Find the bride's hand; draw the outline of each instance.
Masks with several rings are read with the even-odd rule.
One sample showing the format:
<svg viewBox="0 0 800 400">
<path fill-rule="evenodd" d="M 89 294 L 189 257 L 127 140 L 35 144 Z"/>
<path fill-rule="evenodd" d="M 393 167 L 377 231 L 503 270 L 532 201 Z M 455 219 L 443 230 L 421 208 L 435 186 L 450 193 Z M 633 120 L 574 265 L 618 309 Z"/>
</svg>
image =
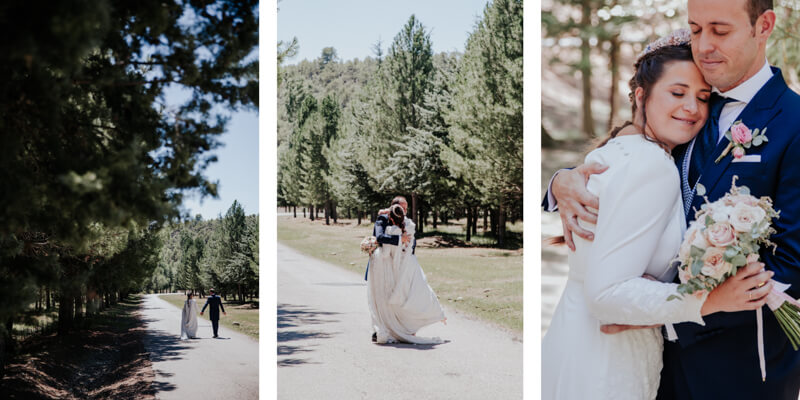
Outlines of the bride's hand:
<svg viewBox="0 0 800 400">
<path fill-rule="evenodd" d="M 607 324 L 603 325 L 602 324 L 600 329 L 602 333 L 609 334 L 615 334 L 629 330 L 638 329 L 644 329 L 659 328 L 663 325 L 658 324 L 654 325 L 635 325 L 613 324 Z"/>
<path fill-rule="evenodd" d="M 771 292 L 773 285 L 770 279 L 775 272 L 763 270 L 764 264 L 760 262 L 752 262 L 743 267 L 734 275 L 710 292 L 701 309 L 702 316 L 722 311 L 731 312 L 760 309 L 766 302 L 767 295 Z"/>
<path fill-rule="evenodd" d="M 401 236 L 402 242 L 402 243 L 406 245 L 410 243 L 411 242 L 411 238 L 410 235 L 406 234 L 405 234 Z"/>
</svg>

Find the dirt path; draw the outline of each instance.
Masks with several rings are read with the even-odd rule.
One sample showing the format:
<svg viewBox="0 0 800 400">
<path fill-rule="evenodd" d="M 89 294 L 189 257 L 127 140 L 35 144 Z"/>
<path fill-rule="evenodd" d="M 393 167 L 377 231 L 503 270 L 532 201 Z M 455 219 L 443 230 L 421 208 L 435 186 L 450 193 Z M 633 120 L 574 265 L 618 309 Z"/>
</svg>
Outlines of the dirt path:
<svg viewBox="0 0 800 400">
<path fill-rule="evenodd" d="M 193 398 L 214 399 L 258 399 L 258 342 L 242 334 L 220 327 L 218 339 L 212 339 L 212 330 L 210 322 L 198 317 L 198 339 L 179 341 L 181 310 L 161 299 L 156 295 L 146 295 L 142 307 L 142 316 L 147 328 L 144 342 L 151 359 L 155 378 L 153 384 L 157 399 L 189 399 Z"/>
<path fill-rule="evenodd" d="M 420 330 L 419 336 L 438 336 L 450 342 L 436 346 L 392 345 L 377 345 L 371 342 L 364 276 L 301 254 L 278 243 L 278 399 L 522 399 L 522 342 L 514 335 L 446 308 L 448 325 L 437 324 Z"/>
</svg>

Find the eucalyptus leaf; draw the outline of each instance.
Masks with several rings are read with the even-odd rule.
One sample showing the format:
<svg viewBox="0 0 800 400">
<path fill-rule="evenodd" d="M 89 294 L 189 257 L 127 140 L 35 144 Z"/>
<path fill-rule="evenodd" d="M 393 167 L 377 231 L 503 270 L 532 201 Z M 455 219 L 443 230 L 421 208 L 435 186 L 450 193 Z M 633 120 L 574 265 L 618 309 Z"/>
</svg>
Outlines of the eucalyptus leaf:
<svg viewBox="0 0 800 400">
<path fill-rule="evenodd" d="M 706 189 L 702 184 L 698 183 L 696 185 L 696 194 L 701 197 L 706 195 Z"/>
</svg>

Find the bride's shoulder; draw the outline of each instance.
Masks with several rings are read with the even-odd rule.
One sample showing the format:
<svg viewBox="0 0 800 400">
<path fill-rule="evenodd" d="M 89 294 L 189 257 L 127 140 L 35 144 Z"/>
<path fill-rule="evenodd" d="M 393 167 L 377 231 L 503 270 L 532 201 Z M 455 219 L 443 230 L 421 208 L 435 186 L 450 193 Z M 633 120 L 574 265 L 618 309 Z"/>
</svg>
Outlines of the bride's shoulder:
<svg viewBox="0 0 800 400">
<path fill-rule="evenodd" d="M 588 154 L 585 159 L 585 163 L 596 162 L 608 166 L 610 170 L 625 168 L 623 169 L 634 168 L 647 171 L 660 170 L 675 169 L 674 162 L 670 154 L 656 143 L 646 138 L 642 135 L 623 135 L 611 139 L 603 146 L 595 149 Z"/>
</svg>

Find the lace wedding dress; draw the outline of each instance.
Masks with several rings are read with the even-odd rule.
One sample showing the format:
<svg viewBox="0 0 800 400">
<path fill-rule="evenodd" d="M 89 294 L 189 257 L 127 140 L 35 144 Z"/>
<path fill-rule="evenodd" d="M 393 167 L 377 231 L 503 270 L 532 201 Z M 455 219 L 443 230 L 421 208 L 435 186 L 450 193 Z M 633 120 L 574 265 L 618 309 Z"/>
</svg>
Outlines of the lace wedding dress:
<svg viewBox="0 0 800 400">
<path fill-rule="evenodd" d="M 600 332 L 600 325 L 610 323 L 641 325 L 664 324 L 691 321 L 703 324 L 700 309 L 705 298 L 688 297 L 682 300 L 667 301 L 668 296 L 675 293 L 677 285 L 672 282 L 677 272 L 670 262 L 676 256 L 685 228 L 678 173 L 672 158 L 659 146 L 640 135 L 627 135 L 612 139 L 604 146 L 587 155 L 585 162 L 599 162 L 610 167 L 604 173 L 591 176 L 586 188 L 600 198 L 597 226 L 583 223 L 584 228 L 594 231 L 595 239 L 591 243 L 574 235 L 576 251 L 569 254 L 569 274 L 567 284 L 542 344 L 542 400 L 560 399 L 654 399 L 657 392 L 662 361 L 663 339 L 660 328 L 638 329 L 610 335 Z M 658 281 L 642 278 L 643 273 L 655 277 Z"/>
<path fill-rule="evenodd" d="M 436 295 L 428 284 L 421 266 L 413 253 L 410 243 L 405 246 L 400 240 L 398 245 L 383 244 L 372 253 L 368 275 L 368 301 L 373 331 L 377 332 L 377 343 L 404 342 L 418 344 L 430 344 L 443 343 L 439 337 L 428 338 L 415 336 L 416 332 L 423 327 L 445 319 L 445 315 Z M 404 222 L 406 233 L 413 236 L 415 225 L 407 217 Z M 385 232 L 390 235 L 402 235 L 401 229 L 396 226 L 388 226 Z"/>
<path fill-rule="evenodd" d="M 185 301 L 182 311 L 181 322 L 181 334 L 180 339 L 182 340 L 196 337 L 198 326 L 197 318 L 198 310 L 197 305 L 194 299 L 190 299 Z"/>
</svg>

